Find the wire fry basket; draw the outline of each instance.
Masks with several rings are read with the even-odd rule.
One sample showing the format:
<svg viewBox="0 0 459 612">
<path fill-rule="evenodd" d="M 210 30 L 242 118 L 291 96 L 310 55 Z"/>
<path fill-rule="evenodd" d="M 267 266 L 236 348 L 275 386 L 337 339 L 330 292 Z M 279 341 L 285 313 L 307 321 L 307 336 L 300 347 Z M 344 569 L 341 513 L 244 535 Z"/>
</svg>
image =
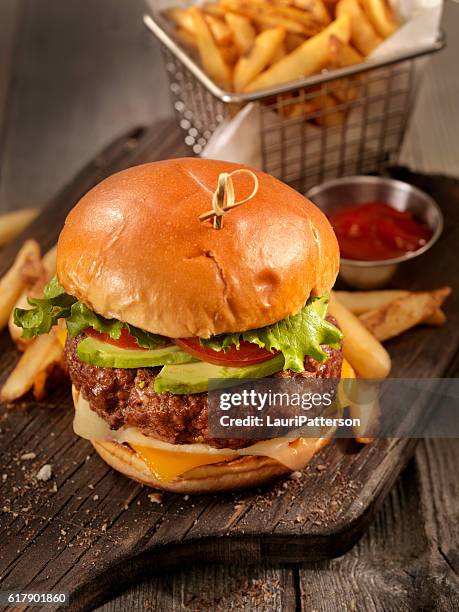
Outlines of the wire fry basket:
<svg viewBox="0 0 459 612">
<path fill-rule="evenodd" d="M 411 113 L 425 58 L 446 46 L 443 33 L 433 45 L 378 61 L 368 60 L 361 64 L 326 72 L 295 82 L 246 94 L 233 93 L 222 89 L 204 73 L 197 59 L 175 39 L 169 23 L 158 10 L 153 9 L 152 14 L 144 16 L 144 22 L 160 41 L 174 108 L 178 123 L 183 130 L 185 142 L 193 154 L 200 154 L 219 125 L 233 117 L 249 103 L 256 103 L 257 132 L 260 164 L 263 169 L 302 192 L 325 180 L 356 174 L 381 173 L 385 167 L 396 162 Z"/>
</svg>

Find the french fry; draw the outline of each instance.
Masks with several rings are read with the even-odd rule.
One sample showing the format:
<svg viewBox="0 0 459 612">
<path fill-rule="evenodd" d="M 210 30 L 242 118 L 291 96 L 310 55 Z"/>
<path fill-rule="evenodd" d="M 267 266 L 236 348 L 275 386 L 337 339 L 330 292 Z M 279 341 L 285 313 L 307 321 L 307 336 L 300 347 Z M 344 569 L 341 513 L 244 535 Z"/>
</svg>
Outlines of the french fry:
<svg viewBox="0 0 459 612">
<path fill-rule="evenodd" d="M 330 15 L 322 0 L 285 0 L 282 2 L 277 3 L 287 4 L 291 5 L 297 8 L 305 11 L 311 14 L 316 21 L 325 25 L 329 24 L 331 20 Z"/>
<path fill-rule="evenodd" d="M 323 111 L 323 112 L 314 119 L 317 124 L 323 127 L 331 128 L 342 125 L 345 120 L 345 112 L 338 110 L 333 110 L 338 104 L 336 100 L 330 95 L 326 94 L 322 94 L 310 100 L 315 112 Z"/>
<path fill-rule="evenodd" d="M 190 34 L 194 36 L 195 29 L 193 17 L 188 9 L 178 8 L 171 8 L 166 12 L 166 16 L 174 22 L 178 28 L 184 30 Z"/>
<path fill-rule="evenodd" d="M 343 354 L 360 377 L 365 378 L 385 378 L 389 374 L 391 366 L 390 356 L 386 350 L 380 343 L 366 328 L 357 317 L 346 308 L 341 303 L 332 291 L 329 307 L 329 313 L 336 318 L 343 333 Z"/>
<path fill-rule="evenodd" d="M 340 302 L 354 314 L 358 316 L 363 314 L 369 311 L 378 309 L 390 303 L 399 298 L 408 296 L 411 292 L 403 290 L 376 290 L 372 291 L 358 291 L 354 292 L 340 291 L 335 292 Z M 428 316 L 422 323 L 434 326 L 442 326 L 446 321 L 446 316 L 441 309 L 437 309 L 434 313 Z"/>
<path fill-rule="evenodd" d="M 195 49 L 197 48 L 197 44 L 195 36 L 189 31 L 184 28 L 178 28 L 175 33 L 176 33 L 177 38 L 185 45 Z"/>
<path fill-rule="evenodd" d="M 28 225 L 35 219 L 39 211 L 33 208 L 31 208 L 7 213 L 0 215 L 0 248 L 6 245 L 12 240 Z"/>
<path fill-rule="evenodd" d="M 45 270 L 48 276 L 49 280 L 55 275 L 56 271 L 57 246 L 57 245 L 48 250 L 46 254 L 43 256 L 42 261 Z"/>
<path fill-rule="evenodd" d="M 282 42 L 274 55 L 271 59 L 268 65 L 272 65 L 276 63 L 282 59 L 286 54 L 285 46 L 283 42 Z"/>
<path fill-rule="evenodd" d="M 372 310 L 375 310 L 399 298 L 404 297 L 410 293 L 404 290 L 375 290 L 373 291 L 357 291 L 353 292 L 347 291 L 335 291 L 335 295 L 339 300 L 349 311 L 358 316 Z"/>
<path fill-rule="evenodd" d="M 248 85 L 245 90 L 250 92 L 258 89 L 265 88 L 295 80 L 315 73 L 322 69 L 326 64 L 329 58 L 329 39 L 332 34 L 347 44 L 350 37 L 350 20 L 348 16 L 342 16 L 334 21 L 317 35 L 307 40 L 298 48 L 286 56 L 276 64 L 269 68 Z"/>
<path fill-rule="evenodd" d="M 348 408 L 352 419 L 359 421 L 352 425 L 354 436 L 357 442 L 366 444 L 372 441 L 379 430 L 379 418 L 380 412 L 378 395 L 379 389 L 374 385 L 374 381 L 366 381 L 362 379 L 357 380 L 354 370 L 347 361 L 343 359 L 340 382 L 337 388 L 337 397 L 339 404 L 342 408 Z"/>
<path fill-rule="evenodd" d="M 172 8 L 166 13 L 169 18 L 174 21 L 177 26 L 181 36 L 183 39 L 187 38 L 189 45 L 191 42 L 190 36 L 194 39 L 196 34 L 196 30 L 193 13 L 190 9 Z M 216 15 L 210 14 L 206 12 L 203 17 L 208 25 L 214 39 L 217 45 L 225 46 L 232 42 L 232 33 L 226 22 Z"/>
<path fill-rule="evenodd" d="M 26 286 L 11 312 L 8 323 L 8 327 L 11 338 L 19 350 L 24 350 L 35 340 L 32 338 L 28 339 L 22 338 L 22 328 L 15 325 L 14 318 L 14 312 L 15 308 L 29 308 L 27 297 L 42 298 L 44 288 L 54 275 L 56 271 L 56 247 L 52 247 L 45 255 L 42 259 L 39 266 L 37 266 L 35 271 L 36 277 L 33 279 L 29 279 Z"/>
<path fill-rule="evenodd" d="M 336 68 L 349 66 L 358 64 L 364 61 L 364 56 L 355 49 L 351 45 L 343 43 L 340 39 L 334 36 L 330 36 L 330 58 L 332 66 Z"/>
<path fill-rule="evenodd" d="M 334 69 L 357 64 L 363 62 L 365 57 L 349 45 L 342 43 L 336 36 L 331 36 L 329 45 L 330 55 L 329 69 Z M 350 77 L 332 81 L 329 85 L 330 89 L 339 102 L 343 103 L 357 99 L 359 91 L 358 77 Z"/>
<path fill-rule="evenodd" d="M 354 434 L 355 440 L 360 443 L 365 444 L 369 443 L 373 441 L 378 432 L 380 419 L 380 408 L 379 399 L 376 398 L 367 403 L 350 402 L 349 407 L 349 412 L 352 419 L 359 421 L 359 424 L 352 425 L 352 429 Z"/>
<path fill-rule="evenodd" d="M 393 34 L 397 30 L 398 26 L 393 12 L 387 0 L 361 0 L 363 8 L 375 30 L 382 38 L 386 38 Z"/>
<path fill-rule="evenodd" d="M 205 15 L 206 20 L 217 45 L 221 46 L 225 46 L 231 44 L 233 40 L 232 32 L 227 23 L 218 17 L 211 15 Z"/>
<path fill-rule="evenodd" d="M 319 25 L 320 24 L 320 20 L 313 16 L 311 12 L 303 10 L 290 6 L 279 6 L 272 10 L 272 15 L 277 15 L 287 20 L 300 23 L 304 26 L 304 34 L 312 33 L 316 33 L 318 28 L 321 29 Z M 327 21 L 323 21 L 321 25 L 327 25 L 331 22 L 329 16 Z"/>
<path fill-rule="evenodd" d="M 232 79 L 231 69 L 223 57 L 221 51 L 217 45 L 213 37 L 209 27 L 202 13 L 197 7 L 193 6 L 189 10 L 193 18 L 194 29 L 201 61 L 204 69 L 215 82 L 226 88 L 230 88 Z"/>
<path fill-rule="evenodd" d="M 272 28 L 283 25 L 286 31 L 307 36 L 311 36 L 320 31 L 321 27 L 311 16 L 296 9 L 292 9 L 288 7 L 278 7 L 270 5 L 265 2 L 253 2 L 253 0 L 221 0 L 221 6 L 231 12 L 243 15 L 259 26 Z"/>
<path fill-rule="evenodd" d="M 431 315 L 422 321 L 422 323 L 433 326 L 437 327 L 441 326 L 445 324 L 447 320 L 447 318 L 445 314 L 441 308 L 439 308 Z"/>
<path fill-rule="evenodd" d="M 202 10 L 207 14 L 224 19 L 225 17 L 225 12 L 223 8 L 218 4 L 214 2 L 213 4 L 209 2 L 201 6 Z"/>
<path fill-rule="evenodd" d="M 364 55 L 369 55 L 377 46 L 383 42 L 382 38 L 376 33 L 374 29 L 357 0 L 339 0 L 336 9 L 336 16 L 347 15 L 351 18 L 351 41 L 358 51 Z"/>
<path fill-rule="evenodd" d="M 286 32 L 285 47 L 287 54 L 293 51 L 306 41 L 304 36 L 288 32 Z"/>
<path fill-rule="evenodd" d="M 220 47 L 220 51 L 222 56 L 224 60 L 229 66 L 233 66 L 238 60 L 240 56 L 239 52 L 237 48 L 234 44 L 229 45 Z"/>
<path fill-rule="evenodd" d="M 250 20 L 245 16 L 234 13 L 227 12 L 225 15 L 225 19 L 232 32 L 234 43 L 241 56 L 249 53 L 254 44 L 256 36 L 256 32 Z"/>
<path fill-rule="evenodd" d="M 21 248 L 11 268 L 0 281 L 0 330 L 3 329 L 8 322 L 11 311 L 22 292 L 27 285 L 27 267 L 39 265 L 40 249 L 38 243 L 33 240 L 27 240 Z"/>
<path fill-rule="evenodd" d="M 252 49 L 248 55 L 240 58 L 234 70 L 234 87 L 236 91 L 242 91 L 246 85 L 259 75 L 262 71 L 270 62 L 281 46 L 285 36 L 285 30 L 283 26 L 264 31 L 256 37 L 254 45 Z"/>
<path fill-rule="evenodd" d="M 434 314 L 441 306 L 446 298 L 451 292 L 450 287 L 444 287 L 435 291 L 410 293 L 386 304 L 375 310 L 372 310 L 360 316 L 361 323 L 380 341 L 384 341 L 394 337 L 424 321 L 427 318 Z"/>
<path fill-rule="evenodd" d="M 17 326 L 14 322 L 14 312 L 15 308 L 20 308 L 25 309 L 30 307 L 27 300 L 28 297 L 33 297 L 30 290 L 27 287 L 20 296 L 18 300 L 15 304 L 10 314 L 10 317 L 8 323 L 8 328 L 10 336 L 12 340 L 16 346 L 20 351 L 24 351 L 28 345 L 30 345 L 34 340 L 33 338 L 27 339 L 22 338 L 22 329 Z"/>
<path fill-rule="evenodd" d="M 54 333 L 51 333 L 37 338 L 23 354 L 1 390 L 0 399 L 7 402 L 13 401 L 18 399 L 32 389 L 37 381 L 37 393 L 44 389 L 46 385 L 46 373 L 51 373 L 52 366 L 63 367 L 63 350 Z"/>
</svg>

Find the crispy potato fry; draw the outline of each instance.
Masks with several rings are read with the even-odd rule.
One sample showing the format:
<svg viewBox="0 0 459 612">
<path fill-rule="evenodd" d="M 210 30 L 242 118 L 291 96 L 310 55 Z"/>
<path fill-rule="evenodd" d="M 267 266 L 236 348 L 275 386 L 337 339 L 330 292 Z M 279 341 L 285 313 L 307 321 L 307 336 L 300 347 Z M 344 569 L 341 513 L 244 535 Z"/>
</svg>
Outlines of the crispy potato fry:
<svg viewBox="0 0 459 612">
<path fill-rule="evenodd" d="M 256 36 L 256 32 L 249 19 L 245 16 L 234 13 L 227 12 L 225 14 L 225 18 L 228 25 L 232 32 L 234 43 L 238 50 L 241 56 L 249 53 L 254 44 Z"/>
<path fill-rule="evenodd" d="M 0 393 L 0 399 L 9 402 L 20 398 L 33 388 L 37 380 L 37 394 L 41 394 L 46 387 L 46 372 L 50 373 L 54 365 L 63 368 L 63 350 L 54 333 L 51 333 L 37 338 L 24 353 L 16 366 L 9 376 Z"/>
<path fill-rule="evenodd" d="M 172 8 L 166 11 L 166 16 L 174 22 L 178 28 L 184 30 L 193 35 L 195 31 L 194 23 L 192 14 L 190 13 L 188 9 L 178 8 Z"/>
<path fill-rule="evenodd" d="M 18 350 L 23 351 L 27 348 L 26 347 L 32 343 L 34 339 L 26 339 L 22 338 L 22 329 L 15 325 L 14 320 L 14 312 L 15 308 L 20 308 L 24 309 L 30 307 L 27 300 L 28 297 L 34 297 L 31 292 L 30 288 L 26 288 L 20 296 L 16 303 L 11 311 L 10 316 L 8 323 L 8 328 L 10 336 L 12 340 L 16 346 Z"/>
<path fill-rule="evenodd" d="M 8 322 L 11 311 L 22 292 L 28 284 L 28 279 L 29 269 L 34 266 L 39 265 L 40 253 L 40 249 L 38 243 L 33 240 L 27 240 L 21 248 L 11 268 L 0 281 L 0 331 Z"/>
<path fill-rule="evenodd" d="M 14 312 L 15 308 L 29 308 L 27 297 L 34 297 L 39 298 L 43 297 L 43 290 L 46 285 L 54 275 L 56 271 L 56 247 L 52 247 L 45 255 L 42 259 L 39 266 L 37 266 L 35 271 L 36 277 L 28 279 L 26 286 L 11 312 L 8 323 L 8 327 L 11 338 L 19 350 L 24 350 L 32 343 L 34 339 L 26 339 L 22 338 L 22 328 L 17 327 L 14 321 Z"/>
<path fill-rule="evenodd" d="M 0 215 L 0 248 L 6 245 L 12 240 L 28 225 L 35 219 L 39 211 L 33 208 L 31 209 L 25 209 L 7 213 Z"/>
<path fill-rule="evenodd" d="M 380 408 L 379 399 L 376 398 L 371 402 L 367 404 L 356 403 L 354 402 L 350 403 L 349 408 L 350 415 L 352 419 L 358 419 L 360 422 L 359 426 L 358 424 L 352 425 L 352 428 L 354 435 L 356 441 L 362 444 L 367 444 L 373 441 L 378 432 L 380 419 Z"/>
<path fill-rule="evenodd" d="M 329 39 L 332 34 L 347 44 L 350 37 L 350 20 L 348 16 L 343 16 L 333 22 L 318 34 L 308 40 L 273 66 L 269 68 L 259 76 L 246 87 L 246 91 L 252 91 L 273 86 L 298 79 L 316 73 L 325 66 L 329 58 Z"/>
<path fill-rule="evenodd" d="M 282 59 L 286 54 L 285 46 L 283 42 L 282 42 L 274 55 L 271 59 L 268 65 L 272 65 L 276 63 Z"/>
<path fill-rule="evenodd" d="M 439 308 L 431 315 L 422 321 L 422 323 L 433 326 L 438 327 L 439 327 L 445 324 L 447 320 L 447 318 L 445 314 L 441 308 Z"/>
<path fill-rule="evenodd" d="M 238 60 L 240 56 L 238 49 L 235 45 L 232 44 L 230 45 L 220 47 L 220 51 L 222 56 L 225 61 L 229 66 L 233 66 Z"/>
<path fill-rule="evenodd" d="M 202 13 L 197 7 L 193 6 L 189 10 L 193 18 L 194 29 L 201 61 L 204 69 L 215 82 L 226 88 L 230 88 L 232 79 L 231 69 L 223 57 L 221 51 L 215 42 L 209 27 Z"/>
<path fill-rule="evenodd" d="M 358 64 L 364 61 L 364 56 L 355 49 L 351 45 L 343 43 L 340 39 L 332 35 L 330 38 L 330 58 L 332 66 L 337 68 L 340 67 L 344 67 Z"/>
<path fill-rule="evenodd" d="M 225 46 L 231 44 L 233 40 L 232 32 L 227 23 L 218 17 L 211 15 L 205 15 L 205 18 L 209 26 L 216 43 L 220 46 Z"/>
<path fill-rule="evenodd" d="M 378 34 L 383 38 L 386 38 L 395 32 L 398 28 L 398 26 L 393 12 L 387 0 L 361 0 L 364 10 L 367 15 L 369 20 Z"/>
<path fill-rule="evenodd" d="M 339 300 L 349 311 L 358 316 L 372 310 L 377 309 L 401 297 L 404 297 L 410 293 L 404 290 L 375 290 L 371 291 L 335 291 L 335 295 Z"/>
<path fill-rule="evenodd" d="M 342 125 L 345 120 L 345 112 L 338 110 L 332 111 L 338 104 L 332 95 L 322 94 L 310 100 L 315 112 L 323 111 L 319 116 L 315 117 L 314 121 L 320 126 L 330 128 Z"/>
<path fill-rule="evenodd" d="M 306 41 L 304 36 L 288 32 L 286 32 L 285 45 L 285 49 L 287 54 L 291 52 L 297 48 Z"/>
<path fill-rule="evenodd" d="M 336 16 L 347 15 L 351 18 L 351 41 L 358 51 L 364 55 L 369 55 L 383 40 L 375 31 L 360 5 L 358 0 L 339 0 L 336 9 Z"/>
<path fill-rule="evenodd" d="M 290 6 L 278 6 L 277 8 L 272 10 L 272 14 L 281 16 L 286 19 L 302 24 L 305 27 L 304 34 L 310 33 L 312 27 L 312 32 L 316 32 L 320 21 L 309 12 Z M 328 21 L 323 21 L 321 25 L 327 25 L 331 22 L 328 14 Z"/>
<path fill-rule="evenodd" d="M 224 19 L 225 17 L 225 12 L 223 8 L 218 4 L 214 2 L 215 3 L 207 3 L 201 6 L 202 10 L 207 14 Z"/>
<path fill-rule="evenodd" d="M 354 314 L 358 316 L 363 314 L 369 311 L 378 309 L 390 303 L 399 298 L 407 296 L 411 293 L 405 290 L 375 290 L 371 291 L 356 291 L 354 292 L 340 291 L 335 292 L 340 302 Z M 442 326 L 446 321 L 446 316 L 441 309 L 437 309 L 434 313 L 428 316 L 422 323 L 434 326 Z"/>
<path fill-rule="evenodd" d="M 172 8 L 166 13 L 169 18 L 174 21 L 178 28 L 180 35 L 183 39 L 187 39 L 188 44 L 191 44 L 190 34 L 194 40 L 196 33 L 196 28 L 194 20 L 193 13 L 190 9 L 176 8 Z M 232 42 L 232 32 L 225 21 L 219 17 L 212 14 L 208 14 L 207 10 L 203 17 L 208 25 L 214 39 L 217 45 L 225 46 Z"/>
<path fill-rule="evenodd" d="M 441 306 L 446 298 L 452 292 L 448 286 L 440 289 L 429 292 L 424 292 L 410 293 L 378 308 L 370 311 L 360 316 L 361 323 L 380 341 L 384 341 L 396 336 L 422 322 L 427 318 L 434 314 Z"/>
<path fill-rule="evenodd" d="M 310 13 L 315 20 L 327 26 L 331 21 L 330 15 L 322 0 L 277 0 L 277 3 L 282 4 L 286 4 L 290 5 L 307 12 Z"/>
<path fill-rule="evenodd" d="M 368 443 L 372 441 L 379 430 L 379 418 L 380 412 L 378 396 L 378 390 L 373 381 L 368 381 L 368 387 L 366 381 L 361 379 L 357 382 L 355 373 L 352 367 L 346 360 L 343 360 L 341 375 L 341 379 L 337 388 L 337 396 L 340 406 L 349 408 L 350 416 L 354 419 L 358 419 L 359 422 L 352 426 L 354 436 L 357 442 L 362 443 Z"/>
<path fill-rule="evenodd" d="M 254 45 L 252 49 L 248 55 L 240 58 L 234 70 L 234 87 L 236 91 L 242 91 L 253 79 L 259 75 L 262 71 L 270 62 L 281 46 L 285 36 L 285 30 L 283 26 L 264 31 L 256 37 Z"/>
<path fill-rule="evenodd" d="M 364 326 L 359 319 L 344 307 L 332 291 L 329 307 L 329 313 L 337 319 L 343 333 L 343 354 L 360 377 L 365 378 L 385 378 L 389 374 L 391 366 L 390 356 L 386 350 L 380 343 Z"/>
<path fill-rule="evenodd" d="M 364 57 L 350 45 L 342 43 L 337 37 L 331 35 L 329 44 L 330 56 L 330 60 L 328 66 L 329 70 L 357 64 L 364 61 Z M 359 77 L 356 76 L 335 80 L 329 83 L 329 88 L 338 101 L 344 103 L 357 99 L 359 92 Z"/>
<path fill-rule="evenodd" d="M 48 275 L 49 280 L 55 275 L 56 271 L 57 246 L 57 245 L 48 250 L 46 254 L 43 256 L 42 261 L 44 267 Z"/>
<path fill-rule="evenodd" d="M 198 48 L 197 47 L 197 44 L 195 36 L 189 31 L 183 28 L 178 28 L 175 33 L 176 33 L 177 38 L 184 44 L 194 49 Z"/>
<path fill-rule="evenodd" d="M 310 15 L 289 7 L 278 7 L 270 5 L 265 2 L 259 3 L 252 0 L 221 0 L 221 6 L 227 10 L 245 16 L 256 24 L 262 27 L 273 27 L 284 26 L 286 31 L 307 36 L 311 36 L 320 31 L 321 27 Z"/>
</svg>

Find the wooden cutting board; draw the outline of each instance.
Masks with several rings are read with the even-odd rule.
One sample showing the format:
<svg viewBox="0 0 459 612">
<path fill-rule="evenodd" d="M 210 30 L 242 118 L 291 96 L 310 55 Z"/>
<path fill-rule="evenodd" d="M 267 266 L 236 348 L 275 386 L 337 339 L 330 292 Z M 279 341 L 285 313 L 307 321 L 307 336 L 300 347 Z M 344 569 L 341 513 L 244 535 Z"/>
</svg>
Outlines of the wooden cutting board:
<svg viewBox="0 0 459 612">
<path fill-rule="evenodd" d="M 153 572 L 201 562 L 272 563 L 298 562 L 342 555 L 359 539 L 412 453 L 415 440 L 380 440 L 362 447 L 351 440 L 336 440 L 319 454 L 304 471 L 301 480 L 287 479 L 265 489 L 225 495 L 188 497 L 164 493 L 159 503 L 148 495 L 152 492 L 112 471 L 99 458 L 87 441 L 77 438 L 72 431 L 73 408 L 68 384 L 64 384 L 39 404 L 29 398 L 15 405 L 0 405 L 0 490 L 0 589 L 69 591 L 72 609 L 91 609 L 131 583 Z M 457 353 L 459 334 L 459 286 L 456 255 L 459 242 L 459 182 L 442 177 L 417 176 L 400 169 L 394 172 L 430 192 L 443 208 L 446 220 L 443 236 L 433 251 L 406 266 L 394 286 L 426 290 L 449 283 L 455 290 L 446 305 L 448 324 L 441 329 L 418 328 L 387 344 L 393 359 L 393 375 L 400 377 L 456 376 L 459 372 Z M 17 240 L 0 254 L 0 276 L 8 269 L 19 246 L 26 237 L 35 237 L 45 250 L 54 244 L 68 211 L 88 189 L 111 173 L 134 164 L 188 154 L 173 123 L 165 122 L 147 129 L 140 129 L 116 141 L 78 175 Z M 0 383 L 4 380 L 19 356 L 5 331 L 0 336 Z M 45 483 L 34 479 L 39 468 L 48 462 L 52 467 L 53 477 Z M 32 460 L 22 457 L 28 453 L 34 453 Z"/>
</svg>

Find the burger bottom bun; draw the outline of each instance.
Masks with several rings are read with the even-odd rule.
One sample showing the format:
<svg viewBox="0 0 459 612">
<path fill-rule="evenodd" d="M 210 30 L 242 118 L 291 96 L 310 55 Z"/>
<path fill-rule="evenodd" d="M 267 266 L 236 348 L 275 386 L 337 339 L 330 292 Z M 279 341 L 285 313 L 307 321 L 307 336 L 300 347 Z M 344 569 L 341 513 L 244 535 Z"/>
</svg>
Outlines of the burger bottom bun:
<svg viewBox="0 0 459 612">
<path fill-rule="evenodd" d="M 136 481 L 153 488 L 171 492 L 187 494 L 196 494 L 228 491 L 260 486 L 292 472 L 288 467 L 269 457 L 257 456 L 244 456 L 228 461 L 197 467 L 192 469 L 170 482 L 163 482 L 157 479 L 145 463 L 129 446 L 110 441 L 101 441 L 91 440 L 91 444 L 102 459 L 115 470 Z M 329 438 L 320 438 L 316 440 L 313 456 L 329 442 Z M 72 394 L 75 406 L 78 402 L 79 392 L 72 384 Z M 308 448 L 308 460 L 310 453 Z"/>
<path fill-rule="evenodd" d="M 115 442 L 105 441 L 91 441 L 92 445 L 103 460 L 113 468 L 128 477 L 141 483 L 154 488 L 172 492 L 188 494 L 210 493 L 255 487 L 268 483 L 293 471 L 272 458 L 259 456 L 245 456 L 228 461 L 199 467 L 192 469 L 170 482 L 162 482 L 157 479 L 142 459 L 129 447 Z M 314 454 L 329 442 L 326 437 L 317 440 Z"/>
</svg>

